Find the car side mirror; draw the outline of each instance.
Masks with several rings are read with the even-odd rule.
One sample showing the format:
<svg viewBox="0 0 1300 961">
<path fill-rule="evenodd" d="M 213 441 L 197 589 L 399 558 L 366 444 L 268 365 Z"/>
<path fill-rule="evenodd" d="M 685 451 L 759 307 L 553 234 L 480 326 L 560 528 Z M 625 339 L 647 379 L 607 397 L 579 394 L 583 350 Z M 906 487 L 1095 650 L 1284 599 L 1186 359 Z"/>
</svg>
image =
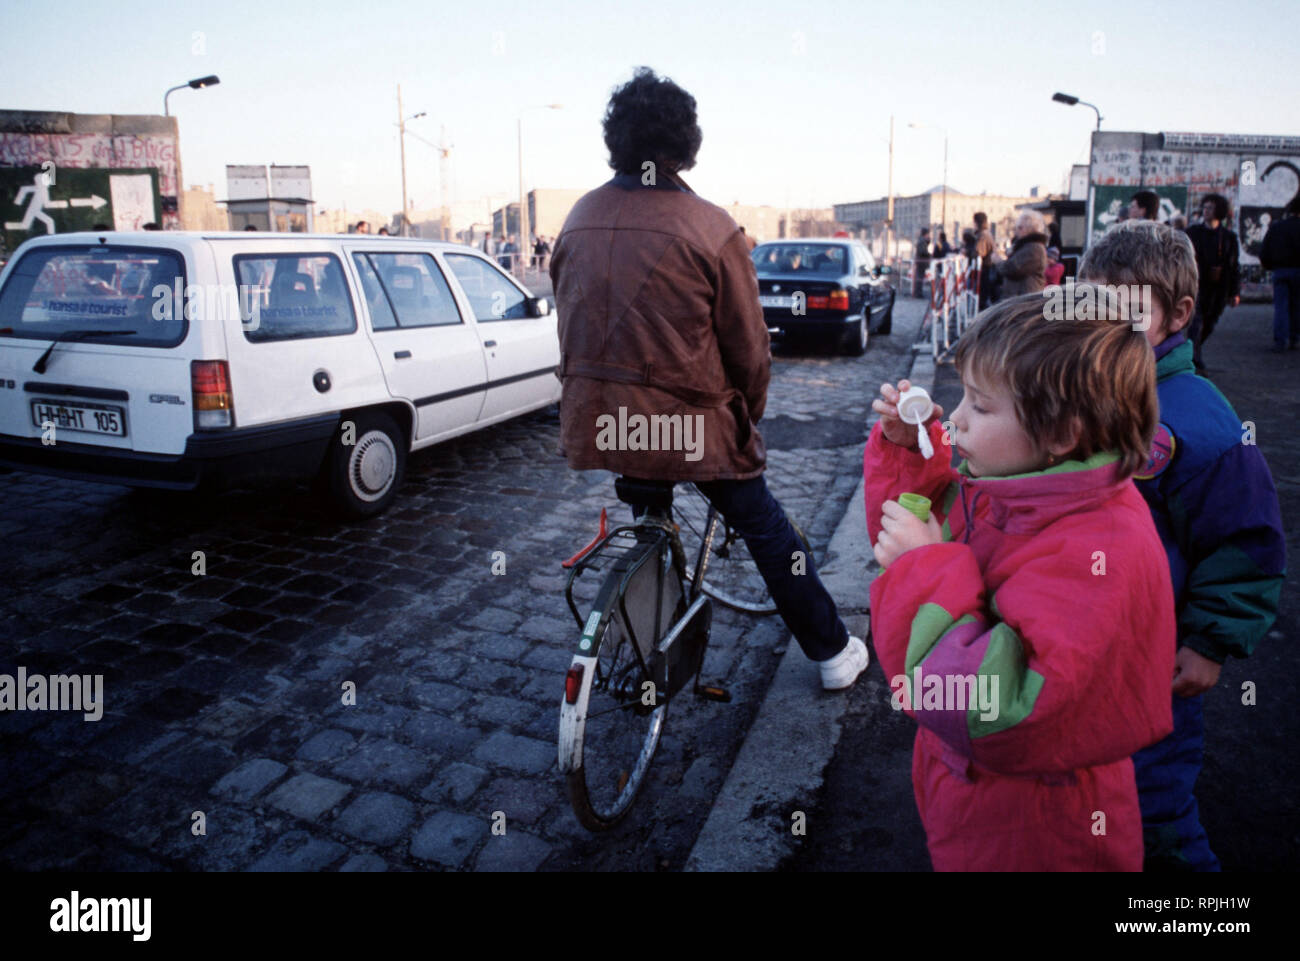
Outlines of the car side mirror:
<svg viewBox="0 0 1300 961">
<path fill-rule="evenodd" d="M 886 276 L 893 273 L 893 268 L 888 265 L 878 265 L 876 268 L 876 276 Z"/>
<path fill-rule="evenodd" d="M 863 264 L 859 266 L 858 275 L 861 276 L 869 276 L 869 271 L 867 265 Z"/>
<path fill-rule="evenodd" d="M 544 317 L 550 315 L 550 305 L 549 300 L 545 297 L 527 298 L 525 311 L 527 317 L 532 318 Z"/>
</svg>

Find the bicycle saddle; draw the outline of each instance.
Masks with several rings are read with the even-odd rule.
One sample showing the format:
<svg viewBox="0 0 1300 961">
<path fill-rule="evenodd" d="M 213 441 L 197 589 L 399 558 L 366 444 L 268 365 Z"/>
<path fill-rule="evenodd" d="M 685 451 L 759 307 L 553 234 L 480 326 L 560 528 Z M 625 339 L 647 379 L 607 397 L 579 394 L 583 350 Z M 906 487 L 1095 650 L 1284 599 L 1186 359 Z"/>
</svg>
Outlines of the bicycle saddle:
<svg viewBox="0 0 1300 961">
<path fill-rule="evenodd" d="M 615 482 L 616 493 L 620 501 L 635 506 L 644 506 L 650 508 L 667 510 L 671 508 L 673 498 L 672 494 L 674 483 L 670 481 L 643 480 L 619 476 Z"/>
</svg>

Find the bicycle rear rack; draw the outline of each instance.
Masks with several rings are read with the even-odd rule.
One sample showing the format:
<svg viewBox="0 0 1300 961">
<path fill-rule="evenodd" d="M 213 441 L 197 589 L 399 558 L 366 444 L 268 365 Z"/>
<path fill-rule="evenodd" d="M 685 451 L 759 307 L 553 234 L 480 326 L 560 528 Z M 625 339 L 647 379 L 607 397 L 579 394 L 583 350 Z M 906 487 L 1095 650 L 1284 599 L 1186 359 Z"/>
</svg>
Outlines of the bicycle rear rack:
<svg viewBox="0 0 1300 961">
<path fill-rule="evenodd" d="M 712 601 L 699 591 L 689 602 L 686 596 L 679 597 L 676 611 L 666 613 L 673 625 L 662 637 L 664 612 L 656 603 L 654 639 L 638 638 L 633 618 L 626 606 L 629 585 L 647 563 L 657 562 L 659 578 L 678 575 L 676 560 L 669 564 L 667 573 L 662 565 L 665 553 L 674 547 L 670 522 L 652 513 L 632 525 L 620 526 L 586 549 L 572 562 L 564 596 L 579 628 L 584 634 L 599 635 L 601 625 L 615 614 L 611 601 L 617 596 L 617 609 L 643 676 L 652 680 L 665 699 L 672 698 L 694 677 L 694 694 L 715 701 L 730 701 L 730 696 L 723 688 L 700 686 L 699 673 L 711 631 Z M 593 611 L 600 611 L 600 621 L 589 625 L 590 614 L 584 618 L 573 596 L 574 583 L 586 572 L 607 572 L 593 604 Z M 656 581 L 656 597 L 663 598 L 663 582 Z M 615 582 L 609 575 L 617 572 L 621 575 Z M 682 588 L 690 587 L 683 577 Z"/>
</svg>

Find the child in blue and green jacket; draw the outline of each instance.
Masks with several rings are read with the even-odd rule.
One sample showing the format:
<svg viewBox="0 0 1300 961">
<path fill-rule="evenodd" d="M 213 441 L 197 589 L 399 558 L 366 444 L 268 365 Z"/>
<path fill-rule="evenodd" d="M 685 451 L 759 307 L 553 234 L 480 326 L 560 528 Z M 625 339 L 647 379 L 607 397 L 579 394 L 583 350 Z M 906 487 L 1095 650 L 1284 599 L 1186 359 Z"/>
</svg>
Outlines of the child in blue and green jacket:
<svg viewBox="0 0 1300 961">
<path fill-rule="evenodd" d="M 1255 443 L 1253 426 L 1244 423 L 1216 387 L 1194 371 L 1193 350 L 1184 330 L 1192 317 L 1197 290 L 1197 270 L 1193 248 L 1185 235 L 1161 223 L 1134 220 L 1116 226 L 1089 248 L 1079 271 L 1082 280 L 1131 290 L 1132 322 L 1143 325 L 1156 357 L 1160 417 L 1150 463 L 1133 477 L 1149 506 L 1169 560 L 1178 624 L 1178 649 L 1172 687 L 1174 732 L 1134 756 L 1143 820 L 1146 870 L 1219 870 L 1200 821 L 1193 789 L 1203 761 L 1204 729 L 1201 695 L 1215 685 L 1226 657 L 1247 657 L 1274 622 L 1285 571 L 1285 546 L 1277 496 L 1268 466 Z"/>
</svg>

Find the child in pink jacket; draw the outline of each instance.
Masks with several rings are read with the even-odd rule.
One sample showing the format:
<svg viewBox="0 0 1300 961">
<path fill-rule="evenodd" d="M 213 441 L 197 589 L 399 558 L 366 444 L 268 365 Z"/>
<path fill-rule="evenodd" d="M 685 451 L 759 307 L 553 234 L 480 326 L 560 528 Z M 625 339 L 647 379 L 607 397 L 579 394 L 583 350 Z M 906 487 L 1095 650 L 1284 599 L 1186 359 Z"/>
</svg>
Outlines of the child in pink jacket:
<svg viewBox="0 0 1300 961">
<path fill-rule="evenodd" d="M 1043 293 L 1018 296 L 988 309 L 959 342 L 956 360 L 966 393 L 946 426 L 939 408 L 927 427 L 936 456 L 927 460 L 918 450 L 917 427 L 899 420 L 896 389 L 886 384 L 872 407 L 881 414 L 867 445 L 864 467 L 868 525 L 882 573 L 871 586 L 872 635 L 895 702 L 918 721 L 912 784 L 936 870 L 1141 870 L 1143 853 L 1142 825 L 1131 754 L 1172 730 L 1168 691 L 1175 650 L 1175 620 L 1167 562 L 1145 502 L 1128 478 L 1146 463 L 1158 417 L 1154 365 L 1144 335 L 1119 319 L 1098 291 L 1097 319 L 1056 319 Z M 932 516 L 924 523 L 896 500 L 905 491 L 931 500 Z M 962 465 L 951 468 L 948 445 L 955 445 Z"/>
</svg>

